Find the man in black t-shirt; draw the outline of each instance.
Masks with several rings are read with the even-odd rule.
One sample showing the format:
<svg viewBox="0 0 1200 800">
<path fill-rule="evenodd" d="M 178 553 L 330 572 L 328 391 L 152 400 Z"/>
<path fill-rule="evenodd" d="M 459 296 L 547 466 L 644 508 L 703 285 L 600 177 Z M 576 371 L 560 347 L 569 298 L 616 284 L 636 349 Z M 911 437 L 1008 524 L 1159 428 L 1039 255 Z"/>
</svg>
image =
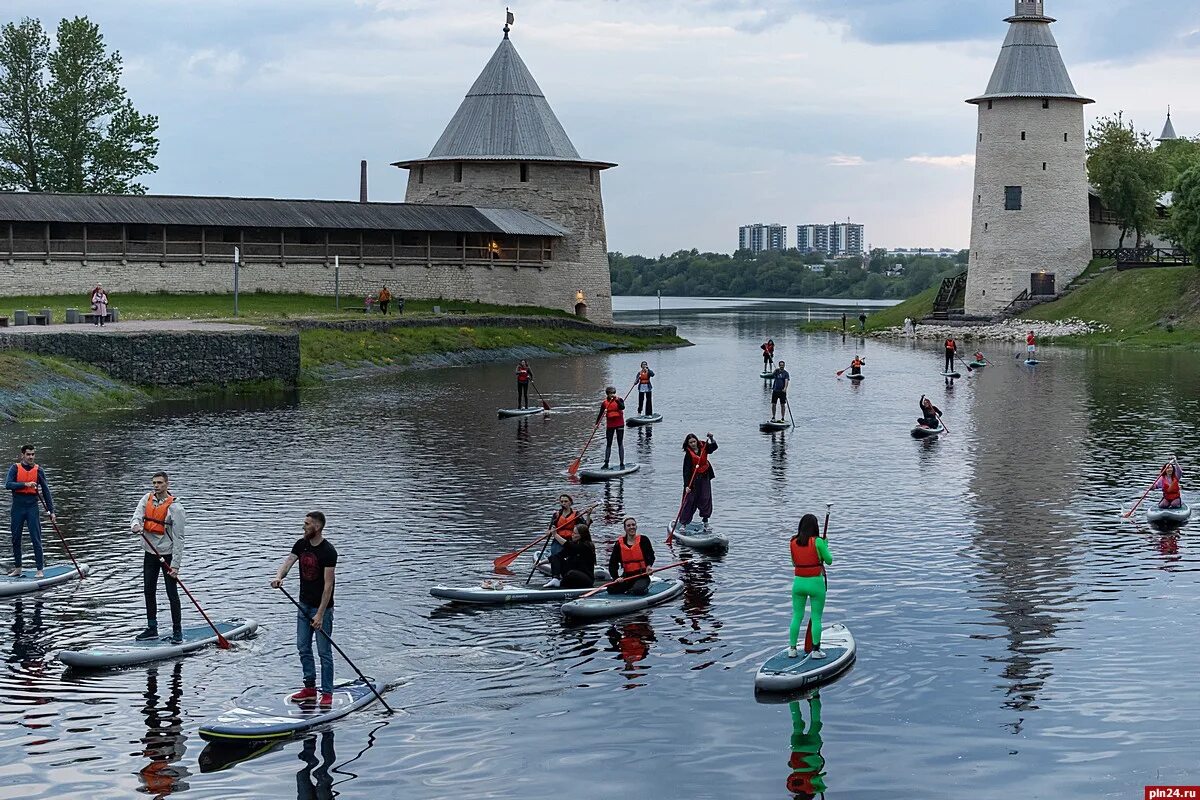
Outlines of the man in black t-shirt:
<svg viewBox="0 0 1200 800">
<path fill-rule="evenodd" d="M 322 536 L 326 520 L 323 512 L 313 511 L 305 516 L 303 538 L 297 541 L 271 582 L 272 588 L 280 588 L 292 565 L 300 563 L 300 583 L 296 641 L 303 673 L 304 688 L 290 696 L 290 700 L 300 703 L 311 702 L 317 698 L 316 675 L 311 640 L 319 628 L 325 635 L 317 635 L 317 650 L 321 665 L 320 706 L 332 705 L 332 697 L 334 668 L 331 641 L 333 622 L 335 571 L 338 555 L 332 544 Z"/>
</svg>

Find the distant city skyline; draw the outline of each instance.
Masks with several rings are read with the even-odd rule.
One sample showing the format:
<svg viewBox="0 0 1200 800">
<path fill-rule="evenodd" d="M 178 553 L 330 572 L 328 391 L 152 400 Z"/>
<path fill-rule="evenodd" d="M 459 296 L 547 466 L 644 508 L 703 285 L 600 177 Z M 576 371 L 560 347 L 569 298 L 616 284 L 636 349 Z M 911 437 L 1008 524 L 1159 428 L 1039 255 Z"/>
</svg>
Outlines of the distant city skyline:
<svg viewBox="0 0 1200 800">
<path fill-rule="evenodd" d="M 618 163 L 603 175 L 609 249 L 652 256 L 691 248 L 728 252 L 731 231 L 748 219 L 821 220 L 825 209 L 852 207 L 874 243 L 929 241 L 963 249 L 969 243 L 976 114 L 964 101 L 987 84 L 1013 0 L 862 0 L 849 5 L 790 0 L 628 2 L 531 0 L 518 6 L 512 36 L 581 156 Z M 145 179 L 151 193 L 357 199 L 359 159 L 369 160 L 371 200 L 402 201 L 407 175 L 389 163 L 426 155 L 500 38 L 505 5 L 466 0 L 277 0 L 156 3 L 149 0 L 9 0 L 5 20 L 35 15 L 52 31 L 61 17 L 87 14 L 126 63 L 124 83 L 138 109 L 161 117 L 160 171 Z M 1138 128 L 1158 136 L 1170 105 L 1175 129 L 1183 137 L 1200 132 L 1200 86 L 1182 77 L 1200 72 L 1200 5 L 1191 0 L 1110 0 L 1048 0 L 1047 13 L 1065 20 L 1055 31 L 1078 90 L 1098 102 L 1086 109 L 1086 122 L 1122 109 Z M 831 75 L 841 88 L 835 105 L 827 101 Z"/>
</svg>

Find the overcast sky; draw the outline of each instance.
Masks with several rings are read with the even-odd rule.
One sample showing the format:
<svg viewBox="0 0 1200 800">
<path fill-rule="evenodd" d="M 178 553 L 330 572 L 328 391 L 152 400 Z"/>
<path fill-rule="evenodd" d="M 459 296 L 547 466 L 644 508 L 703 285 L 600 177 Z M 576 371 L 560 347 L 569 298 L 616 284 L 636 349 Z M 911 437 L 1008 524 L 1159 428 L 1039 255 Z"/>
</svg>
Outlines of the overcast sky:
<svg viewBox="0 0 1200 800">
<path fill-rule="evenodd" d="M 795 224 L 850 219 L 864 223 L 872 246 L 967 246 L 976 110 L 962 101 L 984 90 L 1013 9 L 1011 0 L 516 0 L 513 40 L 582 156 L 620 164 L 603 175 L 610 250 L 651 255 L 692 247 L 727 252 L 735 248 L 738 224 L 758 221 L 787 223 L 793 245 Z M 159 171 L 147 181 L 154 193 L 357 199 L 358 161 L 369 160 L 372 200 L 402 201 L 407 173 L 388 162 L 427 154 L 500 39 L 505 4 L 473 0 L 2 0 L 8 20 L 37 15 L 51 28 L 61 16 L 87 14 L 126 60 L 125 83 L 138 108 L 161 117 Z M 1159 135 L 1169 103 L 1180 135 L 1200 134 L 1200 3 L 1195 0 L 1046 0 L 1057 38 L 1078 91 L 1099 101 L 1087 109 L 1088 120 L 1123 109 L 1138 126 Z"/>
</svg>

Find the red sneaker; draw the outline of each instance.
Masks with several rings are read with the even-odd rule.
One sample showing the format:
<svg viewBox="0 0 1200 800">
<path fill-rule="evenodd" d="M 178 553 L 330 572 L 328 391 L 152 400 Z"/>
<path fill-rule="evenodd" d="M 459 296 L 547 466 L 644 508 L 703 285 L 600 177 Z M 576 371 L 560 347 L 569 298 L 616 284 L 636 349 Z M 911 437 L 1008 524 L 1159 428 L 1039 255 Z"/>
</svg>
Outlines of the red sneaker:
<svg viewBox="0 0 1200 800">
<path fill-rule="evenodd" d="M 333 703 L 332 693 L 329 692 L 325 692 L 320 695 L 319 705 L 323 707 L 331 707 Z"/>
<path fill-rule="evenodd" d="M 317 697 L 317 692 L 315 687 L 304 687 L 299 691 L 289 696 L 289 701 L 297 703 L 302 703 L 310 701 Z"/>
</svg>

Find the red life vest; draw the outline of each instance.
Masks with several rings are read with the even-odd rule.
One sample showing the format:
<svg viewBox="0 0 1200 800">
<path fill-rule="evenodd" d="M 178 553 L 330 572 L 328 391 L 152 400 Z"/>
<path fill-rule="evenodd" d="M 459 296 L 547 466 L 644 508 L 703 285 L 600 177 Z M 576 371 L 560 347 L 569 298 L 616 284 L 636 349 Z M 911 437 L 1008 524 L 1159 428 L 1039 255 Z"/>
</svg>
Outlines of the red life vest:
<svg viewBox="0 0 1200 800">
<path fill-rule="evenodd" d="M 529 381 L 530 373 L 529 369 L 526 367 L 518 366 L 516 374 L 518 383 L 526 383 Z"/>
<path fill-rule="evenodd" d="M 1034 334 L 1030 333 L 1026 335 L 1026 341 L 1027 345 L 1034 345 L 1036 340 Z"/>
<path fill-rule="evenodd" d="M 166 525 L 169 509 L 175 500 L 174 495 L 168 495 L 167 499 L 157 507 L 153 505 L 153 491 L 146 496 L 143 520 L 143 527 L 146 532 L 159 536 L 166 534 Z"/>
<path fill-rule="evenodd" d="M 703 443 L 698 454 L 689 448 L 686 451 L 692 462 L 693 466 L 693 477 L 698 472 L 702 475 L 707 474 L 710 467 L 708 456 L 706 449 L 706 443 Z"/>
<path fill-rule="evenodd" d="M 772 343 L 768 343 L 766 346 L 767 351 L 769 354 L 773 354 L 775 350 L 775 345 Z"/>
<path fill-rule="evenodd" d="M 1181 500 L 1180 483 L 1176 477 L 1173 470 L 1163 474 L 1162 479 L 1162 494 L 1164 500 L 1173 502 Z"/>
<path fill-rule="evenodd" d="M 945 349 L 951 351 L 956 351 L 956 341 L 952 338 L 948 338 L 945 342 Z"/>
<path fill-rule="evenodd" d="M 567 514 L 563 515 L 560 509 L 555 515 L 554 524 L 556 528 L 556 534 L 562 538 L 567 539 L 572 535 L 575 523 L 579 516 L 578 512 L 573 509 Z"/>
<path fill-rule="evenodd" d="M 641 384 L 648 385 L 650 382 L 650 377 L 649 370 L 640 370 L 638 376 L 638 382 Z"/>
<path fill-rule="evenodd" d="M 628 546 L 623 535 L 617 542 L 618 550 L 624 576 L 642 573 L 646 570 L 646 565 L 641 544 L 640 534 L 632 546 Z"/>
<path fill-rule="evenodd" d="M 602 404 L 606 418 L 608 428 L 616 428 L 623 427 L 624 423 L 623 412 L 619 404 L 619 399 L 615 397 L 611 400 L 605 399 Z"/>
<path fill-rule="evenodd" d="M 797 540 L 794 536 L 790 543 L 795 577 L 819 577 L 823 572 L 823 568 L 819 553 L 816 548 L 816 537 L 811 538 L 806 546 L 800 546 Z"/>
<path fill-rule="evenodd" d="M 24 467 L 21 463 L 16 463 L 16 482 L 21 483 L 33 482 L 36 483 L 39 481 L 39 468 L 36 464 L 29 468 Z M 37 488 L 22 487 L 12 491 L 16 494 L 33 495 L 37 493 Z"/>
</svg>

